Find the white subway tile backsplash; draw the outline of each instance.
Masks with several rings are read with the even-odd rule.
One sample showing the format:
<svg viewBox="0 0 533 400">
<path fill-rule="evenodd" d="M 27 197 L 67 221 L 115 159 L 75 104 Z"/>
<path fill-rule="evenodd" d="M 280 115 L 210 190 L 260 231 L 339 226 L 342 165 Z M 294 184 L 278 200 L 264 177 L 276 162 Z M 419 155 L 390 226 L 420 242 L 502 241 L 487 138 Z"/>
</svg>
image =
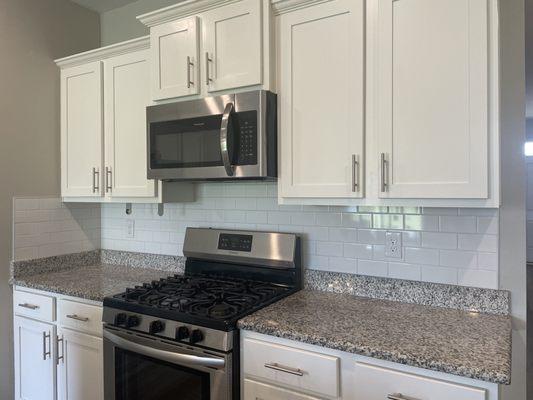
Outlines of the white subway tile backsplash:
<svg viewBox="0 0 533 400">
<path fill-rule="evenodd" d="M 438 216 L 434 216 L 422 215 L 424 216 L 416 215 L 405 215 L 404 220 L 405 218 L 405 229 L 415 231 L 438 231 Z"/>
<path fill-rule="evenodd" d="M 440 231 L 445 232 L 454 232 L 475 233 L 477 230 L 477 221 L 475 217 L 463 216 L 440 216 Z"/>
<path fill-rule="evenodd" d="M 498 268 L 498 210 L 445 208 L 293 205 L 278 204 L 276 183 L 198 183 L 196 202 L 183 204 L 165 204 L 165 214 L 160 218 L 155 204 L 134 204 L 132 215 L 126 215 L 124 204 L 62 204 L 58 198 L 27 199 L 14 203 L 14 258 L 21 259 L 99 248 L 177 255 L 181 255 L 186 227 L 194 226 L 288 232 L 302 234 L 302 249 L 304 256 L 304 265 L 308 268 L 407 279 L 476 286 L 495 287 Z M 388 229 L 402 231 L 402 259 L 385 258 L 385 234 Z M 127 237 L 126 222 L 130 220 L 135 220 L 135 231 L 133 237 Z"/>
<path fill-rule="evenodd" d="M 362 229 L 358 230 L 358 234 L 357 236 L 358 242 L 366 244 L 385 244 L 385 237 L 386 231 L 382 230 L 366 230 Z"/>
<path fill-rule="evenodd" d="M 457 249 L 457 234 L 446 233 L 422 232 L 422 247 L 438 249 Z"/>
<path fill-rule="evenodd" d="M 358 260 L 357 267 L 357 273 L 362 275 L 366 275 L 382 277 L 388 277 L 388 266 L 387 262 L 380 261 L 362 260 Z"/>
<path fill-rule="evenodd" d="M 396 230 L 403 229 L 404 226 L 403 221 L 403 215 L 387 214 L 375 214 L 371 217 L 373 217 L 373 228 L 378 229 L 394 229 Z"/>
<path fill-rule="evenodd" d="M 404 247 L 404 258 L 405 262 L 412 264 L 418 264 L 439 265 L 439 250 L 433 249 L 420 248 L 412 247 Z"/>
<path fill-rule="evenodd" d="M 446 250 L 440 250 L 440 265 L 443 266 L 461 268 L 476 268 L 478 263 L 477 258 L 477 253 L 468 251 Z"/>
<path fill-rule="evenodd" d="M 460 234 L 458 238 L 459 240 L 459 248 L 466 250 L 472 250 L 486 252 L 498 252 L 498 237 L 495 235 L 468 234 Z"/>
</svg>

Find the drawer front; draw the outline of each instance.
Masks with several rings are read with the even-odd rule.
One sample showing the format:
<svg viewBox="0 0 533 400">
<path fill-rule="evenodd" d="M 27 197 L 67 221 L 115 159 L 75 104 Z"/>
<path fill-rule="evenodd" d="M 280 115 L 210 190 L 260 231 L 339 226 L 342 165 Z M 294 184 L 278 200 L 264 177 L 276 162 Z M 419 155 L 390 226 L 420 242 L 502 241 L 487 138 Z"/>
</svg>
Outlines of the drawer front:
<svg viewBox="0 0 533 400">
<path fill-rule="evenodd" d="M 102 307 L 95 306 L 76 302 L 71 300 L 61 299 L 59 303 L 59 319 L 61 326 L 84 332 L 101 336 L 102 332 Z"/>
<path fill-rule="evenodd" d="M 412 400 L 486 400 L 486 390 L 482 389 L 448 382 L 393 370 L 364 363 L 356 363 L 354 388 L 356 395 L 356 399 L 373 400 L 383 400 L 389 398 L 407 399 Z"/>
<path fill-rule="evenodd" d="M 15 290 L 13 304 L 15 314 L 29 317 L 49 322 L 55 321 L 55 297 Z"/>
<path fill-rule="evenodd" d="M 295 392 L 285 389 L 262 383 L 247 379 L 244 379 L 244 400 L 319 400 L 318 398 Z"/>
<path fill-rule="evenodd" d="M 244 364 L 243 368 L 245 375 L 263 378 L 299 390 L 308 391 L 327 396 L 334 397 L 339 396 L 339 358 L 310 352 L 294 348 L 261 341 L 253 339 L 243 339 Z"/>
</svg>

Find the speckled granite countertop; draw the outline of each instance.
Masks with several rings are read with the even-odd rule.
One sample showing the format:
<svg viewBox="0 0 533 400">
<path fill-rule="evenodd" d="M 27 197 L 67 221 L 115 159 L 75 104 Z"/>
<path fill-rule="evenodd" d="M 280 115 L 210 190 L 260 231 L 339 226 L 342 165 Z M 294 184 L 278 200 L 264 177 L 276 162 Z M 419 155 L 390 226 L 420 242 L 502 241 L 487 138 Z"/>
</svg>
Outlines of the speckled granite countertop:
<svg viewBox="0 0 533 400">
<path fill-rule="evenodd" d="M 343 294 L 304 290 L 293 295 L 240 320 L 238 326 L 243 329 L 329 348 L 413 366 L 501 384 L 509 384 L 511 372 L 511 320 L 509 316 L 486 314 L 391 301 L 372 299 Z"/>
<path fill-rule="evenodd" d="M 57 271 L 47 272 L 19 277 L 14 278 L 13 283 L 16 285 L 97 301 L 103 301 L 103 297 L 123 292 L 127 288 L 174 274 L 170 271 L 150 268 L 143 268 L 105 264 L 97 264 L 99 265 L 81 266 Z"/>
</svg>

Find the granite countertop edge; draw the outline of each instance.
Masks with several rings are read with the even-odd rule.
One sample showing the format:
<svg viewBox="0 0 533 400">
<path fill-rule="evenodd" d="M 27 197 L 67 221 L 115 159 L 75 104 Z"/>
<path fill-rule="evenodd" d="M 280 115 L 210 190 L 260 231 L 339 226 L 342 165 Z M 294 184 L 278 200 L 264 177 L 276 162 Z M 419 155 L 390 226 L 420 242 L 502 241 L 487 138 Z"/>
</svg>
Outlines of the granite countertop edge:
<svg viewBox="0 0 533 400">
<path fill-rule="evenodd" d="M 248 324 L 241 319 L 238 323 L 239 329 L 263 334 L 280 338 L 318 346 L 333 350 L 336 350 L 382 360 L 405 365 L 436 371 L 487 382 L 508 385 L 511 381 L 511 373 L 510 368 L 507 372 L 497 373 L 489 371 L 475 371 L 455 365 L 423 359 L 405 354 L 394 354 L 377 349 L 363 346 L 358 346 L 352 343 L 338 344 L 330 342 L 326 339 L 320 340 L 303 333 L 283 331 L 278 330 L 277 328 L 255 324 Z"/>
</svg>

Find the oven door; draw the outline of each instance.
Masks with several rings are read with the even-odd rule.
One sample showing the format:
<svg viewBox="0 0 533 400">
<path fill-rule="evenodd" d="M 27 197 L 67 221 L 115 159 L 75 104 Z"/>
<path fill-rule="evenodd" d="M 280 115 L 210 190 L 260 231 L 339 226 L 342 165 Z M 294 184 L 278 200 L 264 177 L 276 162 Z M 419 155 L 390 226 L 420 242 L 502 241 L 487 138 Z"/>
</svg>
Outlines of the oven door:
<svg viewBox="0 0 533 400">
<path fill-rule="evenodd" d="M 232 400 L 231 385 L 231 354 L 227 354 L 208 351 L 121 330 L 105 327 L 104 332 L 104 386 L 105 400 L 174 400 L 178 398 L 185 400 Z"/>
</svg>

